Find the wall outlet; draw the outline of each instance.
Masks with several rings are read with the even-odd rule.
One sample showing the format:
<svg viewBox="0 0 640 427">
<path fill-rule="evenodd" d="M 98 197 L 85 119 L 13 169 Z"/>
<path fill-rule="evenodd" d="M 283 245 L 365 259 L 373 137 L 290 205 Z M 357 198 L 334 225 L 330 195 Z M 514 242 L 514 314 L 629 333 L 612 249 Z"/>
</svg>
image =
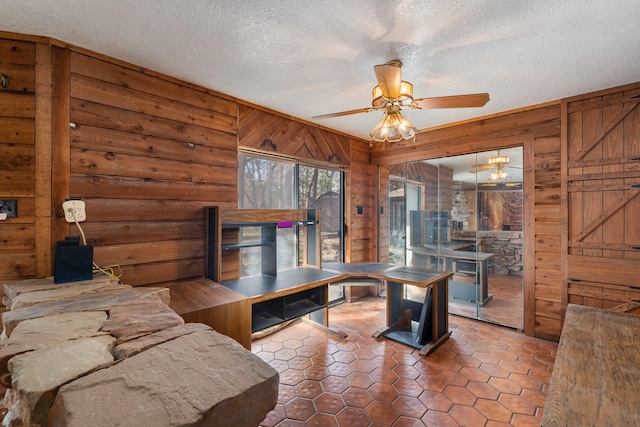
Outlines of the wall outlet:
<svg viewBox="0 0 640 427">
<path fill-rule="evenodd" d="M 85 202 L 81 200 L 76 199 L 74 200 L 68 200 L 63 203 L 63 208 L 65 215 L 65 220 L 69 223 L 82 222 L 86 220 Z"/>
<path fill-rule="evenodd" d="M 7 214 L 6 218 L 13 218 L 17 217 L 17 200 L 0 200 L 0 214 Z"/>
</svg>

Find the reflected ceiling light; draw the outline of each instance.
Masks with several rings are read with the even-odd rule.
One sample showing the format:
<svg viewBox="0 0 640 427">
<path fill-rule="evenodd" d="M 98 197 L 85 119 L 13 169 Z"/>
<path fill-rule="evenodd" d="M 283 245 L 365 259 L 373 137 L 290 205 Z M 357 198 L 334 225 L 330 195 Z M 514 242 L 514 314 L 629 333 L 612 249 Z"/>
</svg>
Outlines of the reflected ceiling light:
<svg viewBox="0 0 640 427">
<path fill-rule="evenodd" d="M 503 168 L 502 164 L 500 163 L 499 163 L 496 168 L 489 176 L 489 180 L 503 182 L 507 180 L 510 176 Z"/>
<path fill-rule="evenodd" d="M 488 161 L 489 164 L 494 165 L 504 165 L 509 163 L 509 157 L 505 156 L 500 156 L 498 151 L 498 155 L 490 158 Z"/>
<path fill-rule="evenodd" d="M 370 134 L 371 139 L 370 146 L 375 142 L 398 142 L 404 139 L 415 139 L 415 135 L 417 130 L 411 122 L 402 115 L 400 105 L 394 102 L 389 104 L 385 110 L 382 118 Z"/>
</svg>

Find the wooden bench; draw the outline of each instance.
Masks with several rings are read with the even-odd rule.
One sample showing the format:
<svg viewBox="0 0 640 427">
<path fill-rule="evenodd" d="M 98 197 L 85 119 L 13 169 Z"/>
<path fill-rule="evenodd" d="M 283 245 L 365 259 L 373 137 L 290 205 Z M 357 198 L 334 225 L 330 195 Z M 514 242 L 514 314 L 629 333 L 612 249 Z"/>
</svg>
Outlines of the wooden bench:
<svg viewBox="0 0 640 427">
<path fill-rule="evenodd" d="M 566 426 L 640 426 L 640 316 L 629 314 L 570 304 L 567 310 L 541 424 L 543 427 Z"/>
</svg>

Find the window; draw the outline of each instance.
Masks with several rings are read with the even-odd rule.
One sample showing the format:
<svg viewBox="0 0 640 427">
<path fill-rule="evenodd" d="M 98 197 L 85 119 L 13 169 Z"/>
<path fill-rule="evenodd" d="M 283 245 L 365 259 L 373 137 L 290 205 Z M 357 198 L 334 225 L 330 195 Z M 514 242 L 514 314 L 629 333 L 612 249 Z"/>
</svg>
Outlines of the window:
<svg viewBox="0 0 640 427">
<path fill-rule="evenodd" d="M 334 170 L 324 169 L 316 167 L 298 166 L 298 209 L 320 209 L 322 244 L 322 262 L 341 262 L 343 258 L 342 231 L 343 227 L 342 178 L 342 172 Z"/>
<path fill-rule="evenodd" d="M 239 195 L 241 209 L 320 209 L 322 240 L 322 262 L 341 262 L 344 258 L 344 209 L 343 172 L 339 170 L 299 164 L 292 162 L 246 155 L 240 155 Z M 295 232 L 290 229 L 278 229 L 278 271 L 296 266 L 297 252 L 295 241 Z M 240 271 L 245 276 L 251 275 L 251 266 L 260 266 L 259 255 L 255 252 L 247 251 L 246 256 L 243 252 L 243 265 L 247 263 L 247 268 Z M 333 290 L 329 298 L 334 299 L 342 297 L 341 290 L 339 296 L 333 295 Z"/>
<path fill-rule="evenodd" d="M 240 202 L 240 209 L 296 209 L 294 186 L 295 164 L 276 160 L 240 155 Z"/>
</svg>

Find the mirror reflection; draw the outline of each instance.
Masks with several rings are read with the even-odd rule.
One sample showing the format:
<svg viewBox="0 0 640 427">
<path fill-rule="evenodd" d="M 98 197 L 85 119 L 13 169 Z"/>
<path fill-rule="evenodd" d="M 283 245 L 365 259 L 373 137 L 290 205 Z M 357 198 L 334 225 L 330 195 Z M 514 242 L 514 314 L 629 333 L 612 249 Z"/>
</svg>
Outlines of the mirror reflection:
<svg viewBox="0 0 640 427">
<path fill-rule="evenodd" d="M 381 194 L 381 225 L 380 242 L 381 258 L 395 264 L 411 265 L 447 271 L 454 273 L 449 282 L 449 313 L 484 320 L 519 329 L 523 329 L 523 194 L 522 147 L 504 149 L 393 165 L 381 169 L 381 189 L 387 188 L 386 198 Z M 414 295 L 412 299 L 420 300 L 422 295 Z"/>
</svg>

